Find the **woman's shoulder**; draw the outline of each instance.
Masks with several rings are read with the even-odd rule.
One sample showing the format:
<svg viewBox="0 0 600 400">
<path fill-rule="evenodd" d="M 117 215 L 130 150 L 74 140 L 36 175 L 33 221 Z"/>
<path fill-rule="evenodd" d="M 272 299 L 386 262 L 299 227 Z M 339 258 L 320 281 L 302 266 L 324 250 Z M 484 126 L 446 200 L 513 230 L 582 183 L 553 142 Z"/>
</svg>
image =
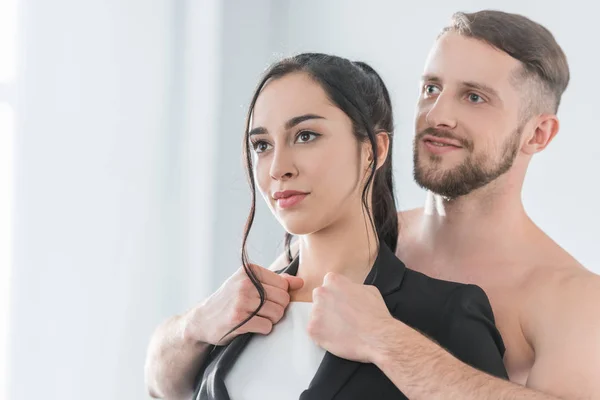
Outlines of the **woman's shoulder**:
<svg viewBox="0 0 600 400">
<path fill-rule="evenodd" d="M 427 299 L 432 303 L 446 303 L 451 297 L 460 296 L 465 292 L 481 292 L 485 295 L 482 289 L 475 285 L 434 278 L 418 271 L 406 267 L 403 285 L 403 289 L 409 291 L 414 296 L 422 296 Z"/>
<path fill-rule="evenodd" d="M 476 314 L 494 324 L 494 317 L 490 302 L 484 290 L 476 285 L 437 279 L 406 267 L 401 290 L 397 291 L 398 303 L 393 312 L 394 316 L 418 328 L 433 332 L 438 330 L 452 319 L 458 320 L 466 316 L 472 316 Z"/>
<path fill-rule="evenodd" d="M 425 334 L 462 361 L 479 369 L 501 378 L 507 378 L 503 357 L 506 349 L 501 335 L 495 324 L 494 314 L 488 298 L 483 289 L 476 285 L 447 281 L 433 278 L 408 268 L 405 272 L 404 288 L 407 292 L 394 311 L 394 316 Z"/>
</svg>

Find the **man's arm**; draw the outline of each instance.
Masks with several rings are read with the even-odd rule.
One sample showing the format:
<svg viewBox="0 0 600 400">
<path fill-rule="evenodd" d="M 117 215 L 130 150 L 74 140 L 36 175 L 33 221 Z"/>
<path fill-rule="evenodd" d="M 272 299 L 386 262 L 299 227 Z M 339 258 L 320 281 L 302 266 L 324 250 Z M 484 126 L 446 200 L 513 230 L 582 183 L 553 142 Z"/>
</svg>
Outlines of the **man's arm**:
<svg viewBox="0 0 600 400">
<path fill-rule="evenodd" d="M 222 336 L 251 314 L 259 304 L 258 293 L 241 268 L 215 293 L 203 303 L 193 308 L 183 315 L 172 317 L 159 326 L 153 334 L 148 348 L 145 366 L 145 377 L 147 389 L 152 397 L 178 400 L 188 399 L 193 395 L 195 379 L 213 343 L 225 344 L 226 340 L 219 342 Z M 247 332 L 267 334 L 283 315 L 284 310 L 289 302 L 288 290 L 297 289 L 303 285 L 300 278 L 280 275 L 253 265 L 261 283 L 267 288 L 267 300 L 260 313 L 225 339 L 231 340 L 235 335 Z M 287 266 L 287 259 L 283 254 L 270 266 L 270 270 L 277 270 Z"/>
<path fill-rule="evenodd" d="M 192 395 L 194 390 L 193 384 L 196 376 L 211 346 L 208 344 L 193 340 L 185 335 L 185 325 L 184 316 L 174 316 L 159 326 L 154 333 L 149 345 L 145 367 L 145 373 L 146 385 L 151 396 L 155 398 L 165 398 L 177 400 L 189 399 Z"/>
<path fill-rule="evenodd" d="M 487 399 L 510 400 L 554 400 L 558 398 L 535 391 L 489 375 L 465 364 L 432 341 L 413 329 L 399 321 L 387 325 L 381 336 L 373 357 L 375 363 L 397 387 L 401 389 L 408 398 L 415 399 L 474 400 Z"/>
<path fill-rule="evenodd" d="M 529 399 L 585 399 L 600 398 L 600 380 L 598 376 L 600 365 L 600 278 L 590 273 L 562 280 L 558 286 L 550 286 L 546 294 L 533 303 L 526 314 L 530 323 L 529 337 L 535 348 L 535 361 L 525 387 L 492 377 L 463 363 L 421 334 L 398 321 L 383 330 L 383 334 L 378 337 L 374 356 L 375 362 L 393 382 L 411 398 L 444 399 L 458 399 L 465 400 L 487 398 L 512 400 Z"/>
<path fill-rule="evenodd" d="M 357 284 L 340 274 L 328 273 L 323 280 L 323 285 L 313 291 L 313 308 L 307 331 L 314 342 L 338 357 L 377 365 L 396 386 L 410 399 L 477 400 L 483 399 L 514 400 L 556 400 L 556 398 L 495 378 L 464 363 L 423 335 L 390 315 L 380 292 L 374 286 Z M 465 325 L 469 320 L 462 319 L 460 323 L 440 326 L 454 337 L 462 335 L 465 344 L 481 345 L 477 332 L 472 332 L 478 324 L 473 323 Z M 485 360 L 486 354 L 493 357 L 493 352 L 479 354 L 463 349 L 459 354 L 485 369 L 499 371 L 495 363 L 490 364 Z M 484 293 L 467 289 L 466 294 Z M 496 348 L 496 344 L 488 343 L 489 348 Z M 480 331 L 487 324 L 480 324 Z M 497 354 L 500 363 L 501 355 Z M 449 318 L 452 322 L 457 318 Z"/>
<path fill-rule="evenodd" d="M 493 377 L 466 364 L 420 333 L 391 316 L 379 291 L 372 286 L 355 284 L 340 274 L 328 273 L 322 285 L 313 291 L 314 306 L 307 330 L 312 339 L 323 348 L 341 358 L 376 364 L 395 385 L 411 399 L 444 399 L 477 400 L 481 399 L 522 400 L 591 399 L 600 397 L 600 380 L 597 376 L 600 366 L 600 312 L 597 306 L 600 302 L 600 282 L 596 286 L 589 275 L 584 283 L 566 291 L 551 287 L 551 297 L 543 297 L 544 302 L 533 308 L 537 315 L 547 314 L 542 324 L 536 323 L 538 331 L 527 339 L 534 342 L 536 358 L 526 387 Z M 474 339 L 470 337 L 473 327 L 466 326 L 463 321 L 443 328 L 458 329 L 452 332 L 456 341 L 463 335 L 465 344 L 473 343 Z M 480 358 L 479 352 L 473 352 L 466 348 L 459 351 L 461 357 L 471 360 L 479 368 L 487 368 Z M 530 313 L 527 319 L 535 319 L 535 315 Z M 456 321 L 456 316 L 449 321 Z"/>
<path fill-rule="evenodd" d="M 530 321 L 535 321 L 526 327 L 536 354 L 535 362 L 525 385 L 568 399 L 600 399 L 600 306 L 600 277 L 587 271 L 582 271 L 558 280 L 557 285 L 548 285 L 546 292 L 536 298 L 528 312 Z"/>
</svg>

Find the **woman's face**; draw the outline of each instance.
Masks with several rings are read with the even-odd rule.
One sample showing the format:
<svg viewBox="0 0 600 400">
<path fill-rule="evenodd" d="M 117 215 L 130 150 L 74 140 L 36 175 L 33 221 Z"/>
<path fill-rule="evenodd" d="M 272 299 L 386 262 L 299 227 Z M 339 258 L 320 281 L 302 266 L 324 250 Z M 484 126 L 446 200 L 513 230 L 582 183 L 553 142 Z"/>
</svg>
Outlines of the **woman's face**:
<svg viewBox="0 0 600 400">
<path fill-rule="evenodd" d="M 292 73 L 266 83 L 258 98 L 252 115 L 249 139 L 254 162 L 254 173 L 258 188 L 275 216 L 287 231 L 296 235 L 303 235 L 329 228 L 335 224 L 357 216 L 363 219 L 361 198 L 363 177 L 368 173 L 369 142 L 359 143 L 353 134 L 352 123 L 348 116 L 331 102 L 322 88 L 305 73 Z"/>
</svg>

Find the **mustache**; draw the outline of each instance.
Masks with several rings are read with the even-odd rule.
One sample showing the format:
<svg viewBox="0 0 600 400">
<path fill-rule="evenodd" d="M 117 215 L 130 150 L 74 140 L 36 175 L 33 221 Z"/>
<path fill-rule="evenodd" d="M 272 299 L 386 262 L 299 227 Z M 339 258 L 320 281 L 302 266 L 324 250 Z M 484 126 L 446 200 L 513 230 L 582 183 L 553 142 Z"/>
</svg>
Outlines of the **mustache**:
<svg viewBox="0 0 600 400">
<path fill-rule="evenodd" d="M 474 147 L 472 142 L 470 140 L 457 136 L 450 132 L 446 130 L 437 129 L 435 128 L 429 127 L 418 133 L 415 137 L 416 141 L 422 140 L 424 136 L 429 135 L 440 138 L 444 138 L 454 140 L 460 143 L 462 147 L 466 148 L 468 150 L 472 151 Z"/>
</svg>

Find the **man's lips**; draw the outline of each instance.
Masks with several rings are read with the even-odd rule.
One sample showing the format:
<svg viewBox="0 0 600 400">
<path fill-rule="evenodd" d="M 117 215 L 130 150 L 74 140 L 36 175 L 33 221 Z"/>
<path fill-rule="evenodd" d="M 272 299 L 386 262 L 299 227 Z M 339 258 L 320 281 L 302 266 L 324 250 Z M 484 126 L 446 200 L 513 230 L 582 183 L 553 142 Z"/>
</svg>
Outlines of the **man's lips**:
<svg viewBox="0 0 600 400">
<path fill-rule="evenodd" d="M 435 137 L 437 136 L 429 135 L 424 135 L 422 139 L 425 142 L 430 143 L 434 146 L 438 146 L 441 147 L 446 146 L 450 146 L 458 148 L 462 148 L 463 147 L 460 142 L 460 141 L 447 138 Z"/>
<path fill-rule="evenodd" d="M 459 151 L 464 148 L 455 141 L 450 139 L 443 138 L 439 138 L 427 135 L 421 140 L 425 148 L 429 153 L 440 156 L 452 152 Z"/>
</svg>

